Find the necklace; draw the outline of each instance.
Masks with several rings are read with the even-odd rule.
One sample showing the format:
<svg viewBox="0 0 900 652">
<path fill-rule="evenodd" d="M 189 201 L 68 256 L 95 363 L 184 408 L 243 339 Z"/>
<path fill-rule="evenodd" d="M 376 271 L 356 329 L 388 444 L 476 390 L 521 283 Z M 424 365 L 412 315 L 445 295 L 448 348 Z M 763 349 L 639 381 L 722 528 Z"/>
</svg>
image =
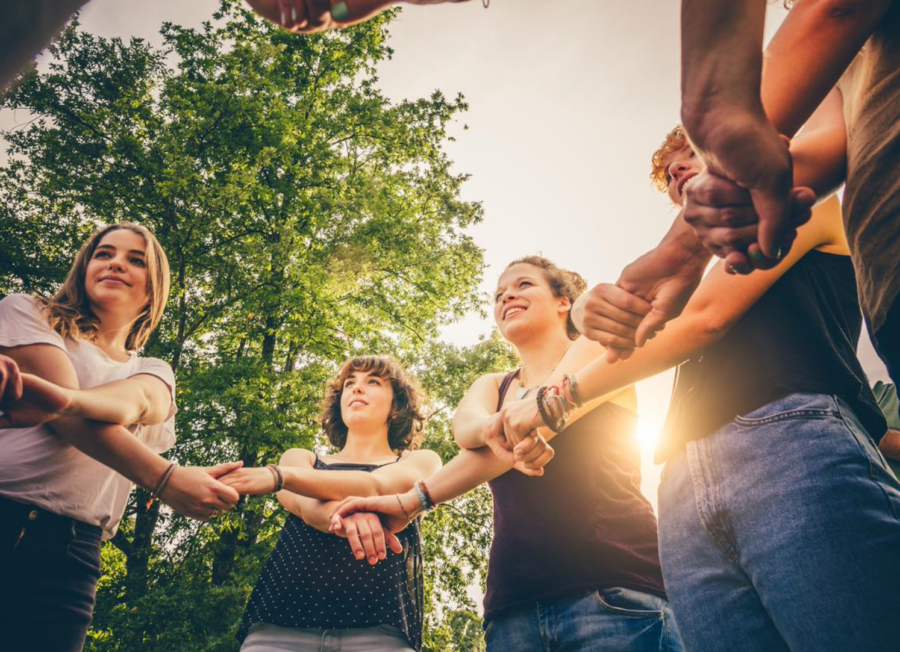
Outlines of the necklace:
<svg viewBox="0 0 900 652">
<path fill-rule="evenodd" d="M 524 399 L 536 386 L 527 388 L 525 387 L 526 381 L 526 373 L 523 365 L 522 371 L 519 377 L 519 386 L 516 390 L 515 395 L 515 399 L 518 400 Z M 544 380 L 545 381 L 552 376 L 570 348 L 571 348 L 572 342 L 570 342 L 550 372 Z"/>
</svg>

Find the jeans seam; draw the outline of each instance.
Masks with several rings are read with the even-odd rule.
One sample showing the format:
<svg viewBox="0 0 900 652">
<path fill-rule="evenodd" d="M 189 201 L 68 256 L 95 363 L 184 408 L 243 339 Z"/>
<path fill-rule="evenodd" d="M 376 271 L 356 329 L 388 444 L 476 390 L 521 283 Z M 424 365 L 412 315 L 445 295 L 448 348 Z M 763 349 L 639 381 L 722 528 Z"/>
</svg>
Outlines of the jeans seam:
<svg viewBox="0 0 900 652">
<path fill-rule="evenodd" d="M 840 412 L 832 409 L 797 409 L 783 412 L 769 417 L 759 418 L 748 418 L 739 415 L 735 417 L 735 423 L 740 426 L 749 427 L 753 427 L 772 423 L 798 417 L 819 417 L 823 418 L 840 416 Z"/>
<path fill-rule="evenodd" d="M 690 454 L 687 459 L 692 481 L 695 497 L 695 502 L 702 525 L 707 533 L 730 561 L 738 564 L 737 548 L 726 534 L 730 529 L 726 515 L 718 508 L 722 501 L 719 492 L 718 474 L 711 454 L 707 455 L 705 449 L 710 446 L 709 437 L 694 442 L 694 451 L 698 468 L 695 474 L 695 465 L 691 463 Z M 710 502 L 707 495 L 711 495 L 714 509 L 710 509 L 706 504 Z M 708 486 L 708 491 L 703 490 L 704 485 Z M 715 517 L 714 512 L 723 514 Z M 707 481 L 706 474 L 711 475 Z M 721 528 L 713 524 L 721 524 Z"/>
<path fill-rule="evenodd" d="M 664 617 L 665 609 L 654 610 L 656 609 L 628 609 L 611 605 L 602 598 L 598 590 L 595 595 L 601 607 L 614 614 L 620 615 L 627 618 L 641 618 Z"/>
</svg>

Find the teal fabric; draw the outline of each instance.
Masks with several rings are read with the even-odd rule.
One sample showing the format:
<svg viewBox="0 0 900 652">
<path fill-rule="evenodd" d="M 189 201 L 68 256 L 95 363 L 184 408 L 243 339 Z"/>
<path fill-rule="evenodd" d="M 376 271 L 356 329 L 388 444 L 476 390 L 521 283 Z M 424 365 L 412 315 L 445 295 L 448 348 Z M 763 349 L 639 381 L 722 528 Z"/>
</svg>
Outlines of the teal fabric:
<svg viewBox="0 0 900 652">
<path fill-rule="evenodd" d="M 900 430 L 900 399 L 898 399 L 897 385 L 884 383 L 878 380 L 873 387 L 873 392 L 880 408 L 886 419 L 889 428 L 896 430 Z M 888 464 L 896 476 L 900 479 L 900 461 L 891 459 L 887 459 Z"/>
</svg>

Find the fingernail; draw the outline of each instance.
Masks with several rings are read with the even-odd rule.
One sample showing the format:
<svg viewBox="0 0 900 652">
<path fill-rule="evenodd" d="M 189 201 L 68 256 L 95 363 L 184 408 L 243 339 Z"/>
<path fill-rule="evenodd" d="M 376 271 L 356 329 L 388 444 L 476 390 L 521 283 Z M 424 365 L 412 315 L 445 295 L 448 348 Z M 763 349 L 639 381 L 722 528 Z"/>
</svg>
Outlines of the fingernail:
<svg viewBox="0 0 900 652">
<path fill-rule="evenodd" d="M 775 253 L 775 259 L 780 261 L 782 258 L 784 254 L 783 246 L 779 245 Z"/>
<path fill-rule="evenodd" d="M 348 19 L 349 15 L 348 9 L 346 3 L 342 0 L 334 4 L 331 9 L 331 14 L 334 19 L 339 21 L 343 21 Z"/>
<path fill-rule="evenodd" d="M 358 560 L 361 560 L 366 556 L 362 553 L 356 553 L 356 555 L 355 555 Z"/>
<path fill-rule="evenodd" d="M 745 265 L 741 264 L 737 264 L 733 266 L 733 271 L 739 274 L 746 274 L 750 271 L 749 270 Z"/>
<path fill-rule="evenodd" d="M 376 565 L 378 561 L 379 560 L 375 557 L 370 557 L 368 561 L 369 561 L 370 565 Z"/>
<path fill-rule="evenodd" d="M 749 252 L 751 258 L 755 261 L 761 262 L 764 257 L 760 250 L 755 249 L 751 249 Z"/>
</svg>

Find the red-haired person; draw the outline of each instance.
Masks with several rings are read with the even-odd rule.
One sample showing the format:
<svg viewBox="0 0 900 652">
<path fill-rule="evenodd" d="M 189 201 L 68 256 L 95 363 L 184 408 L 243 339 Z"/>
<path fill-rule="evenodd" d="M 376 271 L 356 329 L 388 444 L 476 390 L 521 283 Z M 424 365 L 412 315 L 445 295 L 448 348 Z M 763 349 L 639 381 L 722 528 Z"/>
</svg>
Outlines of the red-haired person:
<svg viewBox="0 0 900 652">
<path fill-rule="evenodd" d="M 179 512 L 203 520 L 234 505 L 239 495 L 214 478 L 239 466 L 230 463 L 211 469 L 179 468 L 159 455 L 174 444 L 175 382 L 171 367 L 161 360 L 137 355 L 161 318 L 169 288 L 168 264 L 157 239 L 145 228 L 131 224 L 117 224 L 96 231 L 82 247 L 61 289 L 50 299 L 15 294 L 0 300 L 0 352 L 18 365 L 24 390 L 20 399 L 2 404 L 4 430 L 0 431 L 0 619 L 5 644 L 11 649 L 81 651 L 91 619 L 100 569 L 100 540 L 112 538 L 122 518 L 133 482 L 153 492 Z"/>
<path fill-rule="evenodd" d="M 423 560 L 418 520 L 387 540 L 396 554 L 386 556 L 380 522 L 372 514 L 350 518 L 354 535 L 373 540 L 373 529 L 382 547 L 372 551 L 366 563 L 357 563 L 345 542 L 330 531 L 330 518 L 339 501 L 351 495 L 391 495 L 409 490 L 416 480 L 432 475 L 442 464 L 434 451 L 420 449 L 424 425 L 420 392 L 413 380 L 393 358 L 363 355 L 347 360 L 327 386 L 320 425 L 336 453 L 324 457 L 307 450 L 289 449 L 277 466 L 239 469 L 222 480 L 244 495 L 276 492 L 279 501 L 290 513 L 277 543 L 254 588 L 238 633 L 242 652 L 267 652 L 276 650 L 319 651 L 324 647 L 348 651 L 421 650 L 423 619 Z"/>
<path fill-rule="evenodd" d="M 888 429 L 855 352 L 862 326 L 854 274 L 837 198 L 832 197 L 816 207 L 785 258 L 774 268 L 745 277 L 728 274 L 722 261 L 709 272 L 679 318 L 626 361 L 612 365 L 604 360 L 583 369 L 562 387 L 569 402 L 563 410 L 679 364 L 667 426 L 656 457 L 666 461 L 659 492 L 659 536 L 663 578 L 686 648 L 705 652 L 849 650 L 896 651 L 894 616 L 900 608 L 900 485 L 877 448 Z M 825 196 L 839 181 L 844 156 L 840 138 L 832 138 L 833 122 L 823 112 L 841 112 L 840 99 L 833 96 L 791 146 L 796 177 Z M 672 133 L 655 159 L 654 177 L 677 206 L 703 167 L 680 129 Z M 535 405 L 511 405 L 504 417 L 505 434 L 514 442 L 534 427 Z M 576 322 L 588 336 L 601 326 L 591 303 L 604 300 L 595 293 L 576 307 Z M 624 290 L 608 285 L 603 296 L 616 296 Z M 547 384 L 560 385 L 559 376 Z"/>
</svg>

